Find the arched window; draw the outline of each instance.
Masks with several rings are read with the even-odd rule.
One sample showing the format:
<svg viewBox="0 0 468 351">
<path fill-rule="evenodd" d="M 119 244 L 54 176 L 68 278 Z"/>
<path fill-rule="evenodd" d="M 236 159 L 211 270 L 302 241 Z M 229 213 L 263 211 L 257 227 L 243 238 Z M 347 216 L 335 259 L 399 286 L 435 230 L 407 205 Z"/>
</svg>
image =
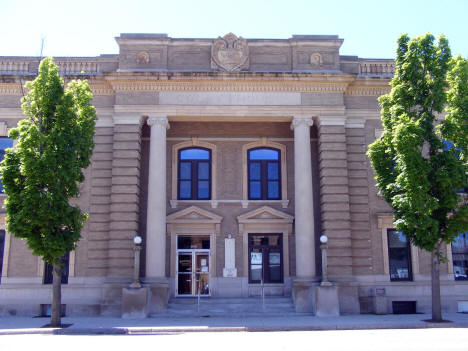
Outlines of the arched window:
<svg viewBox="0 0 468 351">
<path fill-rule="evenodd" d="M 248 198 L 251 200 L 277 200 L 281 199 L 281 155 L 280 150 L 269 148 L 257 148 L 248 150 Z"/>
<path fill-rule="evenodd" d="M 178 200 L 207 200 L 211 199 L 211 150 L 203 148 L 185 148 L 180 150 L 179 149 L 178 162 Z"/>
</svg>

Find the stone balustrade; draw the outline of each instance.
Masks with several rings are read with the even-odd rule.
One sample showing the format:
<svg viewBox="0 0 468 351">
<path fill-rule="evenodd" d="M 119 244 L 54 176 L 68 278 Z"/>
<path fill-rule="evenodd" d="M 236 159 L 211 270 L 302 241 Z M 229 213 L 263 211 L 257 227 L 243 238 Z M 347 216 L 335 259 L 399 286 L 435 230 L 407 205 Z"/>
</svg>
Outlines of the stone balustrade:
<svg viewBox="0 0 468 351">
<path fill-rule="evenodd" d="M 6 72 L 15 74 L 29 72 L 29 62 L 25 61 L 9 60 L 0 60 L 0 72 Z"/>
<path fill-rule="evenodd" d="M 395 69 L 395 62 L 392 60 L 360 60 L 359 65 L 359 76 L 393 76 Z"/>
<path fill-rule="evenodd" d="M 58 60 L 56 62 L 59 67 L 60 74 L 65 75 L 75 75 L 79 74 L 92 75 L 99 73 L 99 64 L 98 62 L 79 60 L 68 60 L 64 61 Z"/>
</svg>

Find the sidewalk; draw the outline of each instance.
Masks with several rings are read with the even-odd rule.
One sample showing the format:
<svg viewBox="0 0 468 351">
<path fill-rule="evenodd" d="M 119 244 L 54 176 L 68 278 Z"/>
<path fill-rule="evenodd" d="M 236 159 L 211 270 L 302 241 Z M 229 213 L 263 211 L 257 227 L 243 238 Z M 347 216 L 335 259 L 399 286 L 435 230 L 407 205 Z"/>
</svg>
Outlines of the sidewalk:
<svg viewBox="0 0 468 351">
<path fill-rule="evenodd" d="M 327 330 L 378 329 L 408 329 L 431 328 L 468 328 L 468 314 L 454 313 L 445 313 L 443 317 L 452 322 L 439 324 L 423 322 L 430 318 L 431 314 L 399 315 L 347 315 L 336 317 L 297 316 L 277 317 L 203 317 L 159 317 L 143 319 L 125 319 L 109 317 L 62 317 L 62 324 L 73 324 L 67 328 L 40 328 L 50 322 L 50 318 L 12 317 L 0 317 L 0 335 L 23 334 L 144 334 L 229 331 L 233 332 L 246 331 L 284 331 Z"/>
</svg>

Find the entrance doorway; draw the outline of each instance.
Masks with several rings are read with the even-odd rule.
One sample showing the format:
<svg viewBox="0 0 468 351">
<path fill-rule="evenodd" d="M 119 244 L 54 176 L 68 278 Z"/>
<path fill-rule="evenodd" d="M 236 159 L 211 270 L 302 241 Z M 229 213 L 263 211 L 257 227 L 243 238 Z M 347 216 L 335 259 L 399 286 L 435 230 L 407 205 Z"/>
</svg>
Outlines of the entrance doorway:
<svg viewBox="0 0 468 351">
<path fill-rule="evenodd" d="M 283 283 L 283 261 L 282 234 L 249 234 L 248 238 L 249 256 L 249 283 L 253 284 L 262 283 Z"/>
<path fill-rule="evenodd" d="M 176 265 L 177 269 L 176 276 L 176 280 L 177 284 L 176 291 L 177 296 L 196 296 L 199 294 L 202 296 L 210 296 L 210 236 L 178 236 L 177 241 L 177 260 Z"/>
</svg>

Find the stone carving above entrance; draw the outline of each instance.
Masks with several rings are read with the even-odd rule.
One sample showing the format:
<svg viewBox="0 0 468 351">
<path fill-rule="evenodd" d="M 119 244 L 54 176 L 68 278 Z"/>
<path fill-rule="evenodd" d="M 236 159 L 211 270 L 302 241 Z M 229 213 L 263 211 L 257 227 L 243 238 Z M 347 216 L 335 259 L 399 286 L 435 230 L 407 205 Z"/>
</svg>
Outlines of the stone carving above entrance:
<svg viewBox="0 0 468 351">
<path fill-rule="evenodd" d="M 142 51 L 137 54 L 136 64 L 148 64 L 150 61 L 150 57 L 147 51 Z"/>
<path fill-rule="evenodd" d="M 249 68 L 249 50 L 246 39 L 238 37 L 231 32 L 223 37 L 219 37 L 212 43 L 211 58 L 211 68 L 215 70 L 221 70 L 231 72 L 246 70 Z"/>
</svg>

